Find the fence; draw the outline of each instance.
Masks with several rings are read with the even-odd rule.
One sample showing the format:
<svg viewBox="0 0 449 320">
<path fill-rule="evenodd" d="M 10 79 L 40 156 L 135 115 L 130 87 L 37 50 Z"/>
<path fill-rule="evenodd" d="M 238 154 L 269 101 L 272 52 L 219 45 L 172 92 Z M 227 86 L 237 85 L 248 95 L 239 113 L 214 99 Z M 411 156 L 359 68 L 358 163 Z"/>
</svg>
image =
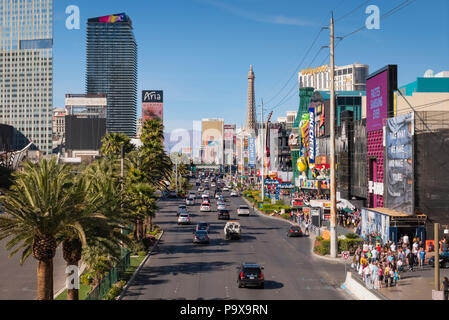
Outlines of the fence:
<svg viewBox="0 0 449 320">
<path fill-rule="evenodd" d="M 127 269 L 130 265 L 130 257 L 131 253 L 126 251 L 125 250 L 125 255 L 120 259 L 116 266 L 111 269 L 100 282 L 87 296 L 85 300 L 102 300 L 106 295 L 111 288 L 118 280 L 122 279 Z"/>
</svg>

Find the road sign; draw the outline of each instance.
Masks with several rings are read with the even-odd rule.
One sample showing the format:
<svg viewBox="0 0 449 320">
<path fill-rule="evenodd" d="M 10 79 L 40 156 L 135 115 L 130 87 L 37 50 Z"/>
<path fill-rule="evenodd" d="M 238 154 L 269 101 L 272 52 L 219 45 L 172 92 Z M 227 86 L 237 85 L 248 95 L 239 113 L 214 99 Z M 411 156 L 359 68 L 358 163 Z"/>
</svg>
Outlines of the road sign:
<svg viewBox="0 0 449 320">
<path fill-rule="evenodd" d="M 350 255 L 350 252 L 348 251 L 343 251 L 341 254 L 342 258 L 346 260 L 349 259 Z"/>
</svg>

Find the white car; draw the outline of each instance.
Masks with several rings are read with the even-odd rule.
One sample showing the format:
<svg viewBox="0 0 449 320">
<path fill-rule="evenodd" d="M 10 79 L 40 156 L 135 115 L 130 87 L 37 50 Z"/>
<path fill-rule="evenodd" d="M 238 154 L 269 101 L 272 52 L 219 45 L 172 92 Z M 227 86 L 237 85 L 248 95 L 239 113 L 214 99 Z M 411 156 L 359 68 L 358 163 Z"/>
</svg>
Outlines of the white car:
<svg viewBox="0 0 449 320">
<path fill-rule="evenodd" d="M 216 187 L 216 184 L 215 183 L 211 183 L 211 187 Z"/>
<path fill-rule="evenodd" d="M 204 191 L 204 187 L 199 187 L 198 190 L 198 192 L 203 192 Z"/>
<path fill-rule="evenodd" d="M 229 188 L 225 186 L 225 188 L 224 186 L 222 190 L 225 191 L 229 191 Z"/>
<path fill-rule="evenodd" d="M 233 190 L 232 189 L 230 196 L 233 197 L 238 197 L 239 195 L 237 191 Z"/>
<path fill-rule="evenodd" d="M 195 205 L 195 199 L 191 197 L 187 198 L 186 199 L 186 205 L 190 206 Z"/>
<path fill-rule="evenodd" d="M 240 206 L 237 210 L 237 215 L 240 216 L 249 216 L 250 214 L 250 210 L 248 206 L 246 205 L 240 205 Z"/>
<path fill-rule="evenodd" d="M 215 199 L 218 199 L 223 196 L 222 195 L 221 193 L 217 193 L 216 192 Z"/>
<path fill-rule="evenodd" d="M 189 214 L 187 213 L 181 213 L 178 218 L 178 225 L 183 224 L 191 224 L 191 220 Z"/>
<path fill-rule="evenodd" d="M 208 203 L 203 202 L 201 205 L 200 210 L 202 212 L 209 212 L 211 211 L 210 204 Z"/>
<path fill-rule="evenodd" d="M 222 204 L 217 204 L 217 209 L 218 211 L 222 210 L 226 210 L 226 208 L 227 210 L 226 205 Z"/>
</svg>

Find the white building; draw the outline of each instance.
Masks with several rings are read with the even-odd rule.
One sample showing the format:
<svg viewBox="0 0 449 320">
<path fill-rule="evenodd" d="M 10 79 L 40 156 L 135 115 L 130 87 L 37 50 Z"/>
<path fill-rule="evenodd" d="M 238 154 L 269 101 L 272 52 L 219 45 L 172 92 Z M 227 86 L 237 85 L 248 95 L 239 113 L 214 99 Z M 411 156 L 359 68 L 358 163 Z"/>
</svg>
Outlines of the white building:
<svg viewBox="0 0 449 320">
<path fill-rule="evenodd" d="M 366 79 L 369 74 L 369 66 L 364 64 L 355 63 L 351 65 L 341 66 L 335 66 L 335 91 L 366 91 Z M 312 87 L 319 91 L 326 91 L 330 90 L 330 67 L 327 65 L 326 65 L 312 69 L 309 68 L 301 71 L 298 76 L 299 88 L 308 87 Z"/>
</svg>

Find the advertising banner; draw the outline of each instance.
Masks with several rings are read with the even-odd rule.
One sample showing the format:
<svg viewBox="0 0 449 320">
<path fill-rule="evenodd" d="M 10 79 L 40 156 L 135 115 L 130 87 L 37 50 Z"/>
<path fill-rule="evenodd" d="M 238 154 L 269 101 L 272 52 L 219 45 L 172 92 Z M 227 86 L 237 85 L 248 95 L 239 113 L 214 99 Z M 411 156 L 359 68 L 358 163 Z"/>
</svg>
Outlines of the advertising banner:
<svg viewBox="0 0 449 320">
<path fill-rule="evenodd" d="M 248 140 L 248 144 L 249 160 L 248 165 L 251 167 L 255 167 L 256 165 L 256 153 L 255 138 L 249 138 Z"/>
<path fill-rule="evenodd" d="M 309 108 L 309 164 L 315 164 L 315 158 L 316 154 L 315 143 L 315 108 Z"/>
<path fill-rule="evenodd" d="M 373 77 L 368 79 L 366 84 L 367 90 L 366 92 L 367 96 L 367 132 L 378 130 L 382 129 L 383 125 L 382 120 L 388 118 L 388 69 L 384 71 Z"/>
<path fill-rule="evenodd" d="M 414 117 L 413 113 L 397 116 L 386 121 L 386 146 L 387 147 L 386 160 L 385 198 L 385 206 L 391 209 L 413 215 L 414 213 L 413 154 Z"/>
<path fill-rule="evenodd" d="M 361 235 L 365 240 L 371 234 L 379 234 L 382 239 L 383 243 L 386 243 L 389 239 L 389 216 L 382 214 L 381 213 L 364 208 L 363 207 L 361 211 L 362 221 L 361 231 Z"/>
<path fill-rule="evenodd" d="M 149 119 L 157 119 L 163 122 L 163 91 L 157 90 L 146 90 L 142 92 L 142 114 L 143 122 Z"/>
</svg>

